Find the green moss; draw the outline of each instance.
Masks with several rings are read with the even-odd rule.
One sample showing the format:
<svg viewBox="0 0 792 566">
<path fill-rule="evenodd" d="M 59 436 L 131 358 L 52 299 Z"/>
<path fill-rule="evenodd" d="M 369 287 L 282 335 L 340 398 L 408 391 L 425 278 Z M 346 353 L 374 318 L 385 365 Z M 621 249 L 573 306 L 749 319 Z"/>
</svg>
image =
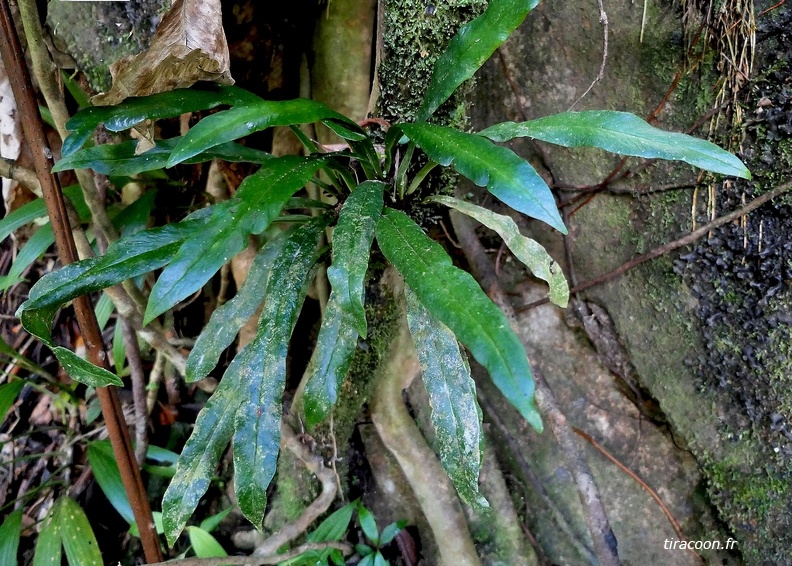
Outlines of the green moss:
<svg viewBox="0 0 792 566">
<path fill-rule="evenodd" d="M 50 28 L 56 46 L 73 57 L 79 70 L 83 71 L 92 88 L 98 91 L 106 90 L 111 84 L 109 66 L 120 58 L 140 52 L 147 46 L 154 32 L 153 23 L 166 7 L 162 0 L 138 0 L 134 6 L 122 3 L 66 2 L 49 2 L 47 24 Z"/>
<path fill-rule="evenodd" d="M 484 0 L 456 0 L 434 3 L 435 9 L 431 14 L 426 0 L 404 0 L 389 3 L 385 15 L 383 39 L 383 59 L 381 63 L 379 77 L 381 93 L 380 108 L 382 115 L 388 120 L 412 120 L 431 79 L 434 62 L 461 25 L 481 13 L 487 4 Z M 458 92 L 438 110 L 435 117 L 439 123 L 464 122 L 466 114 L 464 110 L 464 92 Z"/>
</svg>

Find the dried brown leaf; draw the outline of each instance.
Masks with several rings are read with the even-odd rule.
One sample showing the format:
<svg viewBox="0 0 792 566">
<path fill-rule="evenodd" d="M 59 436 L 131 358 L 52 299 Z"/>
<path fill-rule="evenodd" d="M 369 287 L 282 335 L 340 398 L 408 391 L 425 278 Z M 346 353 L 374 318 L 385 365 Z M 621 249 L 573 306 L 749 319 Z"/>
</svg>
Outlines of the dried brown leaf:
<svg viewBox="0 0 792 566">
<path fill-rule="evenodd" d="M 233 84 L 229 68 L 229 52 L 222 25 L 220 0 L 174 0 L 172 7 L 163 18 L 149 48 L 140 54 L 119 60 L 110 67 L 113 83 L 109 91 L 93 97 L 91 102 L 95 105 L 115 105 L 131 96 L 143 96 L 190 86 L 199 81 L 212 81 L 224 84 Z"/>
</svg>

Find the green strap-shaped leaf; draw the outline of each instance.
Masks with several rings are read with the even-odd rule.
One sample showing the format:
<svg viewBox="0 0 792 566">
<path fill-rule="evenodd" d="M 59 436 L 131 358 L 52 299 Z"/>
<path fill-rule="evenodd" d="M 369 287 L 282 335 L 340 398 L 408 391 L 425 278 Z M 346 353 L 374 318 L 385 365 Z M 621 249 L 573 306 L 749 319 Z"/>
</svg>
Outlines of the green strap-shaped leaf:
<svg viewBox="0 0 792 566">
<path fill-rule="evenodd" d="M 259 101 L 243 105 L 217 113 L 204 119 L 190 129 L 173 151 L 166 166 L 171 167 L 217 145 L 234 140 L 271 127 L 310 123 L 327 120 L 339 121 L 351 129 L 360 129 L 355 123 L 318 102 L 306 99 L 297 99 L 285 101 Z"/>
<path fill-rule="evenodd" d="M 163 497 L 162 504 L 163 514 L 162 519 L 164 532 L 170 545 L 173 545 L 207 489 L 221 456 L 233 436 L 234 418 L 237 409 L 241 403 L 242 395 L 239 389 L 239 369 L 253 353 L 249 344 L 233 360 L 216 390 L 199 414 L 193 431 L 186 443 L 176 465 L 176 472 Z"/>
<path fill-rule="evenodd" d="M 316 346 L 307 370 L 308 376 L 303 396 L 303 407 L 307 426 L 312 427 L 324 420 L 337 401 L 339 389 L 348 372 L 358 340 L 358 333 L 354 327 L 354 320 L 350 314 L 343 310 L 337 291 L 333 290 L 326 306 Z"/>
<path fill-rule="evenodd" d="M 56 501 L 45 520 L 38 537 L 33 564 L 37 566 L 46 566 L 59 565 L 61 561 L 61 544 L 65 552 L 70 566 L 103 566 L 102 557 L 94 533 L 82 508 L 73 500 L 67 496 L 63 496 Z"/>
<path fill-rule="evenodd" d="M 517 225 L 510 217 L 498 214 L 477 205 L 448 196 L 433 196 L 426 200 L 437 202 L 455 209 L 471 217 L 492 230 L 498 233 L 515 256 L 528 267 L 535 276 L 547 282 L 549 286 L 549 300 L 564 309 L 567 305 L 569 296 L 569 288 L 563 273 L 560 267 L 539 243 L 532 239 L 522 236 Z"/>
<path fill-rule="evenodd" d="M 82 149 L 58 161 L 52 171 L 57 172 L 75 169 L 92 169 L 96 172 L 105 175 L 130 176 L 145 172 L 164 168 L 172 151 L 181 140 L 181 137 L 157 141 L 155 147 L 139 155 L 135 154 L 138 141 L 128 141 L 117 144 L 105 144 Z M 216 158 L 232 162 L 242 162 L 263 163 L 272 158 L 271 154 L 232 142 L 228 142 L 214 147 L 191 158 L 185 163 L 199 163 L 211 160 Z"/>
<path fill-rule="evenodd" d="M 64 158 L 81 148 L 97 126 L 102 122 L 109 131 L 119 132 L 130 128 L 148 119 L 155 120 L 178 116 L 184 113 L 210 109 L 222 105 L 233 105 L 254 102 L 261 99 L 255 95 L 238 87 L 211 85 L 202 85 L 204 88 L 179 89 L 143 97 L 131 97 L 124 100 L 121 104 L 113 106 L 96 106 L 87 108 L 79 112 L 67 122 L 66 127 L 71 133 L 64 141 L 62 151 Z"/>
<path fill-rule="evenodd" d="M 434 317 L 447 326 L 470 351 L 474 358 L 487 369 L 493 381 L 507 399 L 534 428 L 541 432 L 542 424 L 533 402 L 534 383 L 523 345 L 510 327 L 508 320 L 484 293 L 470 274 L 454 267 L 450 258 L 441 246 L 426 236 L 418 225 L 402 212 L 386 208 L 377 228 L 377 242 L 388 261 L 395 266 L 423 305 Z"/>
<path fill-rule="evenodd" d="M 364 181 L 352 192 L 341 209 L 337 225 L 333 233 L 333 261 L 327 272 L 329 281 L 342 309 L 351 315 L 355 328 L 360 336 L 365 338 L 367 334 L 367 326 L 364 307 L 364 281 L 377 221 L 382 210 L 385 184 L 378 181 Z"/>
<path fill-rule="evenodd" d="M 215 538 L 208 532 L 201 528 L 193 526 L 188 526 L 187 529 L 189 539 L 197 558 L 201 558 L 224 557 L 229 555 L 227 553 Z"/>
<path fill-rule="evenodd" d="M 221 511 L 202 520 L 200 524 L 200 528 L 210 533 L 218 527 L 221 523 L 236 507 L 232 505 Z"/>
<path fill-rule="evenodd" d="M 41 256 L 54 242 L 54 236 L 51 225 L 47 224 L 39 228 L 20 250 L 18 254 L 6 275 L 0 277 L 0 292 L 4 292 L 10 287 L 23 280 L 23 274 L 27 268 Z"/>
<path fill-rule="evenodd" d="M 57 566 L 61 565 L 62 559 L 61 526 L 58 520 L 58 501 L 52 507 L 41 525 L 36 542 L 35 552 L 33 560 L 33 566 Z"/>
<path fill-rule="evenodd" d="M 88 446 L 88 460 L 95 478 L 105 496 L 122 518 L 130 524 L 135 521 L 133 512 L 127 496 L 113 450 L 109 440 L 92 441 Z"/>
<path fill-rule="evenodd" d="M 543 221 L 566 235 L 567 231 L 559 214 L 552 193 L 544 181 L 529 164 L 507 148 L 497 146 L 480 136 L 463 132 L 450 128 L 421 123 L 417 124 L 402 124 L 398 126 L 406 136 L 424 151 L 431 160 L 445 166 L 452 165 L 456 170 L 479 186 L 486 187 L 490 193 L 519 212 Z"/>
<path fill-rule="evenodd" d="M 0 528 L 0 564 L 14 565 L 18 563 L 17 559 L 17 555 L 21 532 L 22 509 L 20 508 L 8 515 Z"/>
<path fill-rule="evenodd" d="M 79 296 L 106 288 L 165 265 L 175 254 L 183 240 L 190 237 L 204 226 L 209 210 L 205 209 L 192 214 L 180 223 L 137 233 L 127 238 L 122 238 L 109 247 L 107 255 L 73 263 L 45 276 L 31 288 L 28 300 L 20 306 L 17 314 L 26 330 L 40 339 L 50 347 L 66 371 L 76 380 L 91 386 L 123 385 L 117 376 L 82 359 L 66 348 L 54 345 L 51 335 L 51 326 L 55 315 L 60 306 Z"/>
<path fill-rule="evenodd" d="M 58 516 L 63 546 L 70 566 L 103 566 L 103 560 L 92 528 L 82 508 L 70 497 L 64 496 L 57 502 L 60 506 Z"/>
<path fill-rule="evenodd" d="M 422 370 L 422 377 L 428 394 L 431 411 L 431 422 L 436 432 L 437 446 L 441 463 L 463 500 L 474 506 L 488 506 L 486 501 L 478 492 L 478 481 L 481 458 L 482 427 L 481 413 L 476 400 L 476 391 L 464 353 L 460 350 L 455 334 L 427 311 L 408 286 L 405 291 L 408 324 Z"/>
<path fill-rule="evenodd" d="M 286 359 L 288 344 L 319 254 L 317 247 L 319 238 L 328 222 L 326 218 L 319 218 L 294 230 L 284 245 L 281 253 L 273 264 L 267 284 L 266 297 L 256 337 L 250 346 L 255 352 L 242 371 L 240 387 L 244 394 L 244 401 L 236 413 L 233 458 L 235 471 L 234 486 L 240 510 L 257 527 L 261 525 L 266 507 L 266 490 L 275 472 L 280 445 L 282 401 L 286 372 Z"/>
<path fill-rule="evenodd" d="M 203 286 L 220 268 L 245 247 L 248 234 L 258 234 L 266 230 L 292 195 L 308 183 L 318 169 L 327 162 L 324 158 L 285 156 L 272 160 L 255 174 L 246 178 L 240 186 L 233 199 L 216 205 L 212 216 L 204 230 L 184 242 L 168 267 L 163 271 L 151 292 L 144 318 L 145 325 Z"/>
<path fill-rule="evenodd" d="M 508 122 L 495 125 L 479 133 L 495 141 L 507 141 L 516 137 L 528 137 L 567 147 L 596 147 L 622 155 L 683 161 L 709 171 L 750 179 L 752 175 L 738 158 L 710 142 L 679 133 L 669 132 L 654 127 L 631 113 L 612 111 L 585 111 L 581 112 L 565 112 L 521 123 Z"/>
<path fill-rule="evenodd" d="M 46 205 L 43 199 L 38 199 L 26 204 L 9 214 L 4 218 L 0 220 L 0 242 L 20 227 L 47 215 Z M 82 189 L 77 185 L 73 185 L 63 189 L 64 195 L 69 198 L 78 210 L 80 214 L 80 218 L 88 218 L 87 208 L 84 202 L 82 194 Z"/>
<path fill-rule="evenodd" d="M 212 211 L 211 207 L 197 211 L 178 223 L 143 231 L 118 240 L 111 245 L 104 256 L 83 260 L 70 264 L 55 272 L 48 274 L 37 282 L 30 291 L 29 298 L 20 308 L 18 314 L 29 313 L 38 309 L 57 307 L 79 296 L 106 288 L 163 266 L 173 257 L 183 241 L 204 230 Z"/>
<path fill-rule="evenodd" d="M 528 12 L 538 4 L 538 0 L 491 0 L 484 13 L 462 27 L 450 42 L 444 53 L 439 56 L 434 66 L 432 78 L 423 102 L 417 113 L 417 120 L 424 121 L 465 81 L 473 76 L 478 69 L 487 61 L 492 54 L 509 36 L 525 18 Z"/>
<path fill-rule="evenodd" d="M 379 545 L 379 531 L 373 515 L 359 500 L 357 505 L 358 521 L 366 537 L 375 547 Z"/>
<path fill-rule="evenodd" d="M 340 541 L 347 530 L 356 506 L 356 502 L 351 502 L 334 512 L 328 517 L 313 531 L 306 536 L 308 542 L 317 542 Z"/>
<path fill-rule="evenodd" d="M 275 258 L 280 254 L 288 233 L 284 232 L 269 241 L 258 253 L 251 264 L 247 278 L 238 292 L 232 299 L 215 310 L 199 336 L 188 358 L 186 368 L 186 381 L 191 382 L 205 378 L 216 365 L 222 353 L 233 341 L 239 331 L 253 314 L 264 299 L 270 270 Z"/>
</svg>

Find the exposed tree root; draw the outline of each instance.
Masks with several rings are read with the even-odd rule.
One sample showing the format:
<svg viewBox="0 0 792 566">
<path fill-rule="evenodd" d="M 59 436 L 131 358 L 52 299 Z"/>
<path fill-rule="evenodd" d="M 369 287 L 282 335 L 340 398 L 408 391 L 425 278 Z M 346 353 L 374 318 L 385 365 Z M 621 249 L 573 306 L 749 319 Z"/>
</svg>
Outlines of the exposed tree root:
<svg viewBox="0 0 792 566">
<path fill-rule="evenodd" d="M 543 378 L 540 369 L 533 365 L 536 386 L 535 397 L 539 409 L 562 448 L 576 483 L 585 514 L 585 519 L 591 533 L 594 552 L 601 566 L 620 565 L 617 549 L 617 542 L 604 511 L 598 491 L 581 449 L 576 443 L 573 433 L 565 415 L 559 409 L 553 393 Z M 514 327 L 516 319 L 516 314 L 499 282 L 479 240 L 475 234 L 473 221 L 462 215 L 451 211 L 451 218 L 458 238 L 473 273 L 487 291 L 489 296 L 502 310 Z"/>
<path fill-rule="evenodd" d="M 436 457 L 405 407 L 401 392 L 420 371 L 405 319 L 403 320 L 397 335 L 392 343 L 388 359 L 383 364 L 370 405 L 372 420 L 383 442 L 397 461 L 413 491 L 430 526 L 440 554 L 440 564 L 447 566 L 477 566 L 480 562 L 468 530 L 468 526 L 455 491 Z"/>
<path fill-rule="evenodd" d="M 323 459 L 319 456 L 312 453 L 308 446 L 302 443 L 292 428 L 284 422 L 281 427 L 281 438 L 282 448 L 286 448 L 302 461 L 305 465 L 320 481 L 322 488 L 320 495 L 309 505 L 296 521 L 284 526 L 277 532 L 256 546 L 253 556 L 265 556 L 274 555 L 280 547 L 295 539 L 307 531 L 311 524 L 329 509 L 335 498 L 337 492 L 335 474 L 331 468 L 325 467 Z M 261 564 L 268 564 L 271 562 L 257 562 Z"/>
</svg>

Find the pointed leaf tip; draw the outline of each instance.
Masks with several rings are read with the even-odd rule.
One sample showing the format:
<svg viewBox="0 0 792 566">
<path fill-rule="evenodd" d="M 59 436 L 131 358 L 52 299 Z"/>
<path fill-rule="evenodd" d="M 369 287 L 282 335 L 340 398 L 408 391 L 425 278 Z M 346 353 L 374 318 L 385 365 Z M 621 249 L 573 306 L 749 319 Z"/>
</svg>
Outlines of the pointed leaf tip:
<svg viewBox="0 0 792 566">
<path fill-rule="evenodd" d="M 559 213 L 552 193 L 547 185 L 529 163 L 507 148 L 497 146 L 479 135 L 462 132 L 451 128 L 421 123 L 411 124 L 402 124 L 398 126 L 408 138 L 424 151 L 431 160 L 445 166 L 452 165 L 454 169 L 479 186 L 486 187 L 488 191 L 515 210 L 544 222 L 563 233 L 568 233 Z"/>
</svg>

